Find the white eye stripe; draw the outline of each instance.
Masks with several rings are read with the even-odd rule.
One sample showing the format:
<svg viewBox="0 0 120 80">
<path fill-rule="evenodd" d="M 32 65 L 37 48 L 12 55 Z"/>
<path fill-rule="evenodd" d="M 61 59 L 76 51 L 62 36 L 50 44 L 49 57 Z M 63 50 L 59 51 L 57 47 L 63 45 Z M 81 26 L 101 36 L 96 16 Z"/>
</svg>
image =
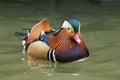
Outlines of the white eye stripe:
<svg viewBox="0 0 120 80">
<path fill-rule="evenodd" d="M 68 28 L 72 29 L 74 28 L 70 25 L 72 24 L 69 24 L 69 22 L 65 20 L 63 23 L 61 28 L 65 28 L 69 29 Z"/>
</svg>

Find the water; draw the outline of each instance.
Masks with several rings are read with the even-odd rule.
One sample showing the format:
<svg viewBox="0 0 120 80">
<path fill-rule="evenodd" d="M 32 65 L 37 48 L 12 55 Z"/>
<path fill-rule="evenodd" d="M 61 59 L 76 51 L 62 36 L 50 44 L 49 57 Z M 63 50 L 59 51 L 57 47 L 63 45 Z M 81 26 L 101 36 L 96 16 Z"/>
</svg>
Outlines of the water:
<svg viewBox="0 0 120 80">
<path fill-rule="evenodd" d="M 120 36 L 119 38 L 120 30 L 120 15 L 119 17 L 120 11 L 120 6 L 115 4 L 113 5 L 109 4 L 105 5 L 98 4 L 94 4 L 83 2 L 80 5 L 76 3 L 78 7 L 72 6 L 72 2 L 67 4 L 68 5 L 64 5 L 65 3 L 64 1 L 60 3 L 56 10 L 55 6 L 51 6 L 52 3 L 45 3 L 43 0 L 43 4 L 50 6 L 50 10 L 45 6 L 41 5 L 39 6 L 35 4 L 41 4 L 39 1 L 37 2 L 31 2 L 27 3 L 23 2 L 23 3 L 10 2 L 4 3 L 6 2 L 0 2 L 0 80 L 62 80 L 63 79 L 72 80 L 119 80 L 120 74 L 120 70 L 119 66 L 120 58 L 119 60 L 120 54 Z M 64 64 L 57 63 L 57 64 L 46 61 L 39 60 L 38 62 L 39 62 L 38 66 L 30 67 L 28 66 L 27 61 L 27 55 L 22 53 L 22 46 L 19 40 L 14 36 L 14 32 L 17 31 L 22 31 L 22 28 L 30 28 L 39 21 L 44 18 L 48 18 L 50 21 L 52 26 L 56 29 L 59 27 L 63 19 L 70 16 L 74 16 L 80 19 L 82 24 L 81 28 L 81 32 L 90 52 L 90 56 L 87 60 L 80 62 L 76 62 Z"/>
</svg>

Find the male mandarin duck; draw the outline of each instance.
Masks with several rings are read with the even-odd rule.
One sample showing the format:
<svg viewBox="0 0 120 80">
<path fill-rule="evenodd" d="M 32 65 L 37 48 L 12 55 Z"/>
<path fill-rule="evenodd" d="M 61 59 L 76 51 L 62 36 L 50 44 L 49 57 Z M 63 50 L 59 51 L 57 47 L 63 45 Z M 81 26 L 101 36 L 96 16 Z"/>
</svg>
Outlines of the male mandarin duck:
<svg viewBox="0 0 120 80">
<path fill-rule="evenodd" d="M 49 31 L 53 30 L 50 26 L 40 23 L 42 28 L 38 27 L 39 26 L 34 26 L 31 31 L 27 39 L 26 40 L 27 44 L 26 51 L 29 55 L 29 57 L 33 58 L 40 59 L 48 60 L 54 62 L 59 62 L 63 63 L 76 61 L 82 59 L 83 59 L 89 56 L 89 52 L 82 38 L 80 31 L 80 21 L 78 19 L 74 18 L 66 18 L 68 19 L 64 19 L 64 20 L 60 28 L 61 29 L 59 29 L 55 32 L 54 33 L 49 39 L 49 36 L 44 32 L 51 32 Z"/>
<path fill-rule="evenodd" d="M 54 62 L 62 62 L 62 63 L 75 61 L 81 59 L 85 58 L 89 56 L 89 52 L 84 42 L 80 33 L 80 21 L 78 19 L 74 18 L 68 18 L 64 20 L 60 28 L 54 35 L 50 40 L 50 50 L 48 52 L 48 59 Z"/>
</svg>

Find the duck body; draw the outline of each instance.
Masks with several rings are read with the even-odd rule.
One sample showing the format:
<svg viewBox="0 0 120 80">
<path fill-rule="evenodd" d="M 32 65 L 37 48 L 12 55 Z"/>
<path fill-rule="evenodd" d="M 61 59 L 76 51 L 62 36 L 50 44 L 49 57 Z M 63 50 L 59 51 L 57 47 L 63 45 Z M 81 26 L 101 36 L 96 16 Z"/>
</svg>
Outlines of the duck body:
<svg viewBox="0 0 120 80">
<path fill-rule="evenodd" d="M 75 46 L 68 51 L 62 52 L 58 52 L 56 55 L 56 61 L 63 63 L 69 62 L 76 61 L 80 59 L 86 58 L 88 56 L 85 55 L 87 52 L 79 47 L 80 46 Z"/>
<path fill-rule="evenodd" d="M 30 44 L 27 49 L 27 53 L 28 53 L 30 57 L 38 59 L 45 59 L 46 61 L 47 57 L 47 53 L 49 49 L 50 49 L 48 45 L 42 41 L 38 40 L 39 41 L 36 41 Z"/>
<path fill-rule="evenodd" d="M 50 59 L 55 62 L 59 62 L 63 63 L 70 62 L 85 58 L 89 56 L 89 53 L 87 48 L 82 39 L 82 37 L 81 39 L 81 43 L 77 43 L 73 38 L 69 37 L 66 33 L 67 30 L 65 29 L 61 29 L 55 36 L 51 38 L 50 42 L 50 46 L 54 51 L 55 49 L 55 53 L 52 53 L 56 56 L 54 58 L 56 59 Z M 79 34 L 79 37 L 81 37 L 81 36 Z"/>
</svg>

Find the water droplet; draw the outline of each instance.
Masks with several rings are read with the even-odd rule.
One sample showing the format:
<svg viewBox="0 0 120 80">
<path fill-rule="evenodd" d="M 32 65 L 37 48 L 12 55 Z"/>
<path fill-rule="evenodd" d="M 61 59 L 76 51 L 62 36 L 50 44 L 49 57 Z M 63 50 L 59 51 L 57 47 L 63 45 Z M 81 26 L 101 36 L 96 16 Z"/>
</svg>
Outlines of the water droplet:
<svg viewBox="0 0 120 80">
<path fill-rule="evenodd" d="M 81 74 L 74 73 L 70 75 L 75 76 L 77 76 Z"/>
<path fill-rule="evenodd" d="M 52 76 L 52 74 L 47 74 L 47 76 Z"/>
<path fill-rule="evenodd" d="M 21 58 L 22 61 L 26 61 L 25 58 Z"/>
</svg>

